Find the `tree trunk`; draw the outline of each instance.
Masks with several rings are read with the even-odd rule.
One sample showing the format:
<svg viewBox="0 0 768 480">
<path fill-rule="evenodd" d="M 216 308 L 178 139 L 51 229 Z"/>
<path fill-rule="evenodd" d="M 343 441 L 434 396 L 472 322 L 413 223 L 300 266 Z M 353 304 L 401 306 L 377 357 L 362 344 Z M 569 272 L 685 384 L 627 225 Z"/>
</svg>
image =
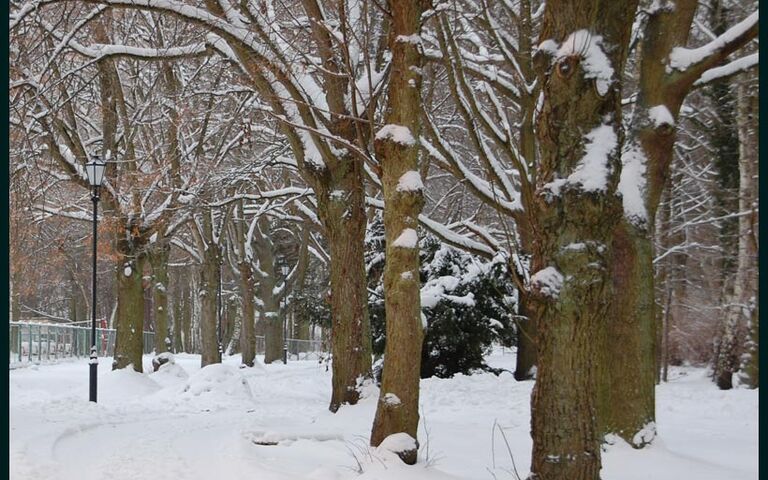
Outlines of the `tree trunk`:
<svg viewBox="0 0 768 480">
<path fill-rule="evenodd" d="M 173 315 L 172 320 L 173 329 L 172 327 L 173 343 L 174 347 L 173 348 L 174 353 L 179 353 L 184 351 L 183 343 L 182 312 L 182 304 L 179 289 L 177 288 L 174 292 L 176 296 L 173 303 Z"/>
<path fill-rule="evenodd" d="M 514 373 L 514 378 L 519 381 L 530 380 L 535 378 L 536 366 L 537 359 L 536 346 L 537 328 L 536 330 L 536 319 L 532 312 L 528 295 L 521 291 L 519 299 L 517 322 L 518 327 L 517 344 L 516 369 Z"/>
<path fill-rule="evenodd" d="M 742 377 L 752 389 L 758 387 L 758 366 L 757 359 L 758 347 L 756 331 L 758 327 L 756 311 L 757 307 L 757 199 L 757 161 L 758 155 L 757 126 L 758 104 L 754 79 L 743 79 L 738 88 L 738 115 L 737 119 L 740 144 L 739 173 L 739 211 L 743 213 L 738 220 L 739 233 L 738 242 L 737 269 L 733 286 L 733 292 L 726 307 L 726 318 L 715 367 L 716 383 L 720 389 L 732 389 L 732 376 L 741 366 L 741 354 L 746 353 L 744 360 L 745 373 Z"/>
<path fill-rule="evenodd" d="M 409 0 L 390 0 L 392 26 L 389 39 L 392 61 L 385 125 L 376 136 L 376 152 L 382 167 L 382 188 L 385 200 L 384 217 L 386 252 L 384 283 L 387 337 L 380 395 L 371 434 L 371 445 L 379 446 L 388 436 L 403 432 L 413 439 L 413 446 L 397 453 L 406 464 L 414 464 L 417 459 L 418 442 L 420 365 L 423 336 L 420 301 L 418 218 L 424 203 L 419 165 L 420 106 L 421 71 L 422 59 L 420 42 L 407 40 L 415 37 L 420 39 L 422 2 Z"/>
<path fill-rule="evenodd" d="M 537 305 L 538 349 L 537 379 L 532 396 L 533 478 L 545 480 L 598 480 L 601 465 L 600 436 L 598 421 L 598 382 L 606 358 L 603 347 L 604 324 L 610 322 L 609 307 L 613 285 L 611 280 L 613 236 L 621 211 L 616 189 L 621 168 L 619 155 L 622 149 L 620 76 L 612 72 L 623 72 L 636 3 L 607 1 L 548 1 L 545 7 L 541 37 L 552 56 L 539 63 L 543 102 L 537 121 L 537 137 L 541 153 L 538 171 L 536 211 L 530 213 L 534 243 L 532 264 L 531 293 Z M 599 55 L 613 70 L 604 70 L 596 77 L 586 69 L 585 55 Z"/>
<path fill-rule="evenodd" d="M 21 295 L 19 291 L 19 286 L 22 285 L 21 273 L 17 271 L 13 273 L 12 283 L 11 283 L 13 287 L 11 291 L 11 320 L 14 322 L 20 322 L 21 318 Z"/>
<path fill-rule="evenodd" d="M 193 283 L 189 280 L 182 283 L 182 304 L 181 325 L 183 336 L 184 351 L 187 353 L 194 353 L 194 337 L 192 317 L 193 301 L 191 294 L 193 290 Z"/>
<path fill-rule="evenodd" d="M 671 304 L 673 293 L 673 289 L 668 286 L 667 289 L 667 295 L 664 312 L 663 331 L 661 345 L 661 380 L 666 383 L 668 380 L 669 352 L 669 337 L 671 313 Z"/>
<path fill-rule="evenodd" d="M 156 245 L 149 255 L 149 260 L 152 270 L 154 283 L 152 286 L 155 326 L 154 348 L 157 354 L 168 351 L 172 348 L 169 330 L 168 292 L 167 291 L 169 285 L 168 272 L 168 261 L 170 253 L 170 244 L 164 244 L 162 245 Z"/>
<path fill-rule="evenodd" d="M 759 300 L 757 280 L 758 272 L 758 181 L 759 137 L 758 133 L 759 117 L 758 83 L 756 74 L 743 75 L 738 88 L 738 114 L 737 119 L 740 142 L 740 180 L 739 211 L 751 213 L 739 218 L 739 252 L 737 280 L 740 290 L 740 297 L 739 301 L 748 320 L 749 337 L 747 341 L 745 354 L 741 368 L 743 372 L 741 379 L 749 388 L 759 388 L 759 321 L 758 308 Z"/>
<path fill-rule="evenodd" d="M 218 330 L 217 299 L 220 276 L 220 251 L 217 245 L 209 244 L 203 253 L 203 260 L 200 269 L 200 283 L 198 291 L 201 306 L 200 319 L 200 332 L 202 347 L 201 367 L 216 363 L 221 363 L 221 357 L 219 347 Z"/>
<path fill-rule="evenodd" d="M 600 432 L 616 434 L 638 449 L 651 441 L 655 435 L 656 338 L 656 323 L 653 257 L 653 244 L 649 233 L 623 219 L 617 225 L 613 235 L 613 298 L 611 304 L 610 321 L 606 323 L 605 347 L 609 359 L 606 363 L 606 373 L 599 388 L 600 400 Z"/>
<path fill-rule="evenodd" d="M 367 306 L 367 283 L 364 256 L 364 241 L 367 222 L 364 207 L 364 191 L 362 185 L 362 160 L 348 158 L 347 163 L 347 173 L 337 185 L 334 196 L 319 199 L 319 215 L 325 226 L 330 252 L 331 313 L 332 393 L 329 409 L 335 413 L 342 404 L 356 404 L 359 398 L 358 388 L 364 379 L 371 377 L 371 337 Z"/>
<path fill-rule="evenodd" d="M 244 364 L 250 367 L 254 366 L 254 360 L 256 353 L 255 328 L 255 315 L 254 298 L 253 273 L 249 262 L 243 260 L 238 265 L 240 274 L 240 278 L 243 301 L 243 310 L 240 339 L 240 346 L 242 354 L 242 360 Z"/>
<path fill-rule="evenodd" d="M 138 247 L 129 245 L 125 239 L 120 239 L 118 243 L 118 251 L 121 255 L 121 260 L 117 263 L 116 274 L 118 300 L 117 298 L 116 338 L 114 358 L 112 366 L 113 369 L 121 369 L 131 365 L 136 372 L 143 372 L 142 358 L 143 350 L 144 309 L 143 273 L 146 261 L 146 255 L 138 251 Z"/>
<path fill-rule="evenodd" d="M 282 360 L 284 332 L 279 299 L 275 295 L 274 290 L 277 285 L 277 270 L 280 266 L 276 264 L 274 253 L 274 246 L 269 236 L 269 221 L 265 216 L 258 220 L 257 227 L 253 232 L 254 244 L 256 248 L 255 253 L 258 258 L 260 275 L 258 286 L 261 303 L 260 308 L 260 318 L 263 325 L 265 341 L 265 354 L 264 363 L 269 364 L 277 360 Z"/>
</svg>

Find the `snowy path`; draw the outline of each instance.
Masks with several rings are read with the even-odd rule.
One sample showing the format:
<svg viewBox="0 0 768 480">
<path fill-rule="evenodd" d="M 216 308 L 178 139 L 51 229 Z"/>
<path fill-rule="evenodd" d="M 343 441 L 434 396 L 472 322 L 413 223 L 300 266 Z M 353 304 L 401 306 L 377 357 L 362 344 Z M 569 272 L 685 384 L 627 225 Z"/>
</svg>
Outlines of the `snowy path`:
<svg viewBox="0 0 768 480">
<path fill-rule="evenodd" d="M 12 480 L 126 480 L 138 478 L 163 478 L 185 480 L 229 478 L 241 473 L 260 480 L 312 479 L 431 480 L 455 478 L 485 480 L 515 478 L 506 445 L 494 422 L 503 428 L 520 475 L 526 476 L 530 459 L 529 414 L 530 382 L 516 383 L 510 374 L 461 376 L 449 380 L 423 379 L 420 461 L 415 467 L 405 467 L 386 453 L 366 447 L 377 396 L 374 388 L 358 407 L 343 407 L 336 416 L 327 411 L 331 374 L 314 361 L 238 369 L 239 357 L 201 371 L 197 355 L 178 355 L 175 364 L 153 374 L 108 371 L 109 360 L 100 361 L 99 404 L 87 403 L 87 363 L 82 361 L 18 369 L 10 372 L 11 456 L 10 472 Z M 738 389 L 720 393 L 698 369 L 675 370 L 674 380 L 658 389 L 659 437 L 651 448 L 638 452 L 623 444 L 612 445 L 604 456 L 604 480 L 679 480 L 683 478 L 753 480 L 757 478 L 757 392 Z M 512 355 L 490 357 L 491 365 L 511 369 L 515 362 Z M 149 357 L 145 357 L 145 370 L 149 370 Z M 365 473 L 359 477 L 358 461 Z"/>
</svg>

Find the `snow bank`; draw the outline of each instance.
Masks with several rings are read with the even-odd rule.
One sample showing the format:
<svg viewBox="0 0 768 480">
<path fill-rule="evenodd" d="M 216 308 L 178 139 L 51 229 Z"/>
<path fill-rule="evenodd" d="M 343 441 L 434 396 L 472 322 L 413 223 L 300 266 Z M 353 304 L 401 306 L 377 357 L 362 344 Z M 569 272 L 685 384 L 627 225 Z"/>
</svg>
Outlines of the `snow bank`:
<svg viewBox="0 0 768 480">
<path fill-rule="evenodd" d="M 252 393 L 246 381 L 243 377 L 238 368 L 231 365 L 223 364 L 212 364 L 203 368 L 191 376 L 183 388 L 183 396 L 197 396 L 226 397 L 230 399 L 234 398 L 239 399 L 253 399 Z"/>
</svg>

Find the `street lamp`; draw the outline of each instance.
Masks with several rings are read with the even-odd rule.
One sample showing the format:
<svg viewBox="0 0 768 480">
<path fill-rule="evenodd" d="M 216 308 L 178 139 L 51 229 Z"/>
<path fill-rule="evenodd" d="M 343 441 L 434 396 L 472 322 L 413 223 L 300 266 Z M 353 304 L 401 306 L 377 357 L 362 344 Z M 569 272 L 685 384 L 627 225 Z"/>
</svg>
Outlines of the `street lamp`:
<svg viewBox="0 0 768 480">
<path fill-rule="evenodd" d="M 91 188 L 91 199 L 93 203 L 93 260 L 92 267 L 92 308 L 91 345 L 89 365 L 90 370 L 89 383 L 89 401 L 97 402 L 97 368 L 98 362 L 96 346 L 96 317 L 97 263 L 97 220 L 98 202 L 100 198 L 100 189 L 103 180 L 106 163 L 99 155 L 92 155 L 90 162 L 86 164 L 86 172 Z"/>
<path fill-rule="evenodd" d="M 287 320 L 287 312 L 285 311 L 287 307 L 287 277 L 289 272 L 289 268 L 287 265 L 283 265 L 281 269 L 283 276 L 284 281 L 283 302 L 283 331 L 284 335 L 283 356 L 283 363 L 287 366 L 288 348 Z"/>
<path fill-rule="evenodd" d="M 223 259 L 223 247 L 219 245 L 219 270 L 218 272 L 219 276 L 217 298 L 217 337 L 219 361 L 221 363 L 223 356 L 222 331 L 223 308 L 222 291 L 222 281 Z"/>
</svg>

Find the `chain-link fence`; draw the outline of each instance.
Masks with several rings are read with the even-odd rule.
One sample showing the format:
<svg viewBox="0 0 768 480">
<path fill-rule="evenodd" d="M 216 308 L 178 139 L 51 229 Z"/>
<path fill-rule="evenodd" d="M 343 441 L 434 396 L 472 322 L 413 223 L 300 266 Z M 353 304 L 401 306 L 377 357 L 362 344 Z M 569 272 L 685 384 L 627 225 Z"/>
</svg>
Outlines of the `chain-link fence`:
<svg viewBox="0 0 768 480">
<path fill-rule="evenodd" d="M 91 337 L 91 327 L 34 323 L 9 323 L 9 341 L 10 363 L 19 362 L 47 362 L 63 358 L 80 357 L 88 357 L 90 353 Z M 96 328 L 96 344 L 98 356 L 113 356 L 117 332 L 113 329 L 106 329 Z M 144 354 L 153 352 L 154 338 L 154 332 L 143 332 Z"/>
</svg>

